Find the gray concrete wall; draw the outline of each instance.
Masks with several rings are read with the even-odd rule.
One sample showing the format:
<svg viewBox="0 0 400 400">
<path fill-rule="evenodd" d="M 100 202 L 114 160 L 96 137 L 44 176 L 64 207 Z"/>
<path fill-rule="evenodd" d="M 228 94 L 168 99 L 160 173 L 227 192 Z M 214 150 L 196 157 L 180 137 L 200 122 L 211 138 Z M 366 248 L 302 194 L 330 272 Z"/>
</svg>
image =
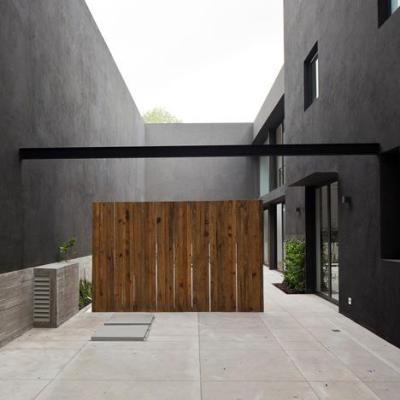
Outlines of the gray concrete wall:
<svg viewBox="0 0 400 400">
<path fill-rule="evenodd" d="M 257 167 L 258 163 L 256 158 L 238 157 L 240 158 L 215 158 L 189 159 L 185 158 L 173 159 L 146 159 L 146 199 L 150 201 L 185 200 L 211 200 L 250 199 L 258 197 Z M 230 144 L 251 144 L 253 136 L 253 124 L 233 124 L 146 124 L 146 145 L 207 145 Z"/>
<path fill-rule="evenodd" d="M 272 118 L 273 120 L 273 112 L 284 95 L 284 67 L 282 67 L 276 79 L 258 113 L 255 119 L 253 129 L 253 138 L 256 139 L 263 129 L 274 128 L 274 126 L 266 127 L 267 121 Z"/>
<path fill-rule="evenodd" d="M 19 147 L 60 146 L 144 145 L 144 125 L 134 102 L 86 5 L 83 0 L 40 0 L 34 1 L 4 0 L 0 4 L 0 123 L 3 141 L 0 150 L 0 168 L 2 172 L 0 183 L 0 272 L 54 261 L 59 244 L 72 236 L 77 236 L 77 256 L 90 254 L 91 236 L 91 202 L 107 200 L 142 200 L 144 196 L 144 161 L 125 160 L 71 161 L 25 161 L 19 164 L 17 151 Z"/>
<path fill-rule="evenodd" d="M 0 347 L 19 336 L 26 331 L 33 327 L 33 297 L 35 268 L 27 268 L 16 271 L 0 274 Z M 79 290 L 77 286 L 77 276 L 72 279 L 70 277 L 61 281 L 61 285 L 74 287 L 67 293 L 76 297 L 67 301 L 62 301 L 58 306 L 63 309 L 64 321 L 78 311 L 77 304 L 77 300 L 79 297 Z M 73 265 L 78 265 L 79 274 L 79 278 L 91 281 L 92 262 L 91 257 L 83 257 L 55 264 L 38 266 L 37 269 L 53 267 L 57 267 L 61 268 Z M 65 288 L 60 287 L 61 292 L 57 295 L 61 296 L 65 295 Z"/>
<path fill-rule="evenodd" d="M 78 263 L 79 263 L 79 276 L 80 280 L 85 280 L 89 282 L 92 282 L 92 256 L 86 256 L 88 257 L 83 257 L 73 260 Z"/>
<path fill-rule="evenodd" d="M 33 323 L 35 327 L 52 328 L 56 328 L 65 322 L 79 312 L 79 281 L 80 267 L 79 263 L 63 262 L 51 264 L 34 268 Z M 43 300 L 46 296 L 49 301 L 49 306 L 43 305 Z"/>
<path fill-rule="evenodd" d="M 400 145 L 399 127 L 400 123 L 400 82 L 399 78 L 400 62 L 400 12 L 396 12 L 379 28 L 377 0 L 338 1 L 320 0 L 285 0 L 285 135 L 288 143 L 379 142 L 385 150 Z M 380 259 L 380 187 L 378 159 L 374 157 L 286 158 L 288 184 L 314 172 L 335 171 L 339 173 L 340 194 L 352 197 L 352 207 L 340 205 L 339 215 L 340 235 L 340 310 L 351 318 L 400 346 L 399 336 L 398 309 L 400 305 L 400 295 L 396 275 L 384 272 Z M 320 98 L 304 112 L 304 61 L 317 40 L 319 53 L 320 79 Z M 305 208 L 304 189 L 289 189 L 286 196 L 287 226 L 288 235 L 304 235 L 304 215 L 296 215 L 295 207 Z M 347 297 L 352 297 L 353 303 L 350 307 L 347 303 Z M 390 302 L 386 293 L 392 293 Z"/>
<path fill-rule="evenodd" d="M 33 268 L 29 268 L 23 270 L 0 274 L 0 347 L 17 337 L 27 330 L 31 328 L 33 324 Z"/>
</svg>

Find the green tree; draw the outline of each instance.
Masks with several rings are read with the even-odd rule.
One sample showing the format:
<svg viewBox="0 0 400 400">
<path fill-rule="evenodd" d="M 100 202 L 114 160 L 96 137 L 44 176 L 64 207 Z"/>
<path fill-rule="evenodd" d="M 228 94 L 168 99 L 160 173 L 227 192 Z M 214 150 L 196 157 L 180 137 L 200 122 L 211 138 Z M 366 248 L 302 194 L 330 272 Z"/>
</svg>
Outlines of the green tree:
<svg viewBox="0 0 400 400">
<path fill-rule="evenodd" d="M 305 241 L 301 240 L 292 239 L 285 242 L 285 258 L 284 265 L 285 263 L 284 274 L 284 282 L 290 289 L 295 290 L 299 292 L 304 292 L 305 284 Z"/>
<path fill-rule="evenodd" d="M 161 107 L 156 107 L 151 110 L 147 111 L 143 116 L 145 123 L 181 123 L 182 121 L 168 112 L 168 111 Z"/>
</svg>

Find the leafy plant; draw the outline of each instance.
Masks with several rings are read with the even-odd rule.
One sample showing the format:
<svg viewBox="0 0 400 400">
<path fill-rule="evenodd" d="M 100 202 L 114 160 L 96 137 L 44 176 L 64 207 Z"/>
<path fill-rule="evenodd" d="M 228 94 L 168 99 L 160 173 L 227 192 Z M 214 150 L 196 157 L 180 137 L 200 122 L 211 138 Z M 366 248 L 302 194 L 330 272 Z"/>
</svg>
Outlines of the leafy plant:
<svg viewBox="0 0 400 400">
<path fill-rule="evenodd" d="M 59 254 L 60 260 L 66 261 L 68 258 L 69 253 L 70 255 L 71 250 L 75 245 L 77 240 L 75 239 L 77 238 L 72 238 L 67 241 L 62 243 L 59 247 Z"/>
<path fill-rule="evenodd" d="M 285 242 L 285 248 L 284 273 L 284 285 L 285 283 L 289 289 L 304 293 L 305 285 L 305 242 L 302 240 L 292 239 Z"/>
<path fill-rule="evenodd" d="M 92 283 L 86 280 L 80 280 L 79 293 L 79 309 L 81 309 L 85 307 L 92 302 Z"/>
<path fill-rule="evenodd" d="M 181 123 L 182 121 L 173 115 L 163 108 L 161 107 L 157 107 L 153 109 L 146 112 L 143 116 L 145 123 Z"/>
</svg>

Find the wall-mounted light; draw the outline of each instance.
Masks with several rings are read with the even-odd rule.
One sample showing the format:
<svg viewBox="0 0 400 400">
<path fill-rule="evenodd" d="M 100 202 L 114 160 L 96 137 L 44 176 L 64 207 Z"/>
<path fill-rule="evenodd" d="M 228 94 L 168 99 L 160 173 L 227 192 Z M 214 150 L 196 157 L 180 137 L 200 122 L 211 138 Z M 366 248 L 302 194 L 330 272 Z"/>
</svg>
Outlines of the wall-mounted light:
<svg viewBox="0 0 400 400">
<path fill-rule="evenodd" d="M 341 202 L 342 204 L 350 207 L 352 204 L 352 198 L 349 196 L 342 196 L 341 198 Z"/>
<path fill-rule="evenodd" d="M 297 215 L 300 216 L 301 214 L 301 207 L 296 207 L 296 211 L 295 209 Z"/>
</svg>

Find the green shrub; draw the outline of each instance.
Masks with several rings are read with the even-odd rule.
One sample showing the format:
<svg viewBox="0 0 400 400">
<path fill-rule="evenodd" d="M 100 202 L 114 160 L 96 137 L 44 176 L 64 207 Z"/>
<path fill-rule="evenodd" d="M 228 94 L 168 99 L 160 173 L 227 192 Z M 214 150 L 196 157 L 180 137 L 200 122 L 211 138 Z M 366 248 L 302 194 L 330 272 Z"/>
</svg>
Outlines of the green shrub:
<svg viewBox="0 0 400 400">
<path fill-rule="evenodd" d="M 70 253 L 72 248 L 75 246 L 77 240 L 74 237 L 63 243 L 59 246 L 58 251 L 59 249 L 59 255 L 60 261 L 67 261 L 68 257 L 68 256 L 72 255 Z"/>
<path fill-rule="evenodd" d="M 86 280 L 80 280 L 79 295 L 79 309 L 81 309 L 85 307 L 92 302 L 92 283 Z"/>
<path fill-rule="evenodd" d="M 305 286 L 305 242 L 301 240 L 292 239 L 285 242 L 285 249 L 284 272 L 284 283 L 292 290 L 300 292 L 304 292 Z"/>
</svg>

